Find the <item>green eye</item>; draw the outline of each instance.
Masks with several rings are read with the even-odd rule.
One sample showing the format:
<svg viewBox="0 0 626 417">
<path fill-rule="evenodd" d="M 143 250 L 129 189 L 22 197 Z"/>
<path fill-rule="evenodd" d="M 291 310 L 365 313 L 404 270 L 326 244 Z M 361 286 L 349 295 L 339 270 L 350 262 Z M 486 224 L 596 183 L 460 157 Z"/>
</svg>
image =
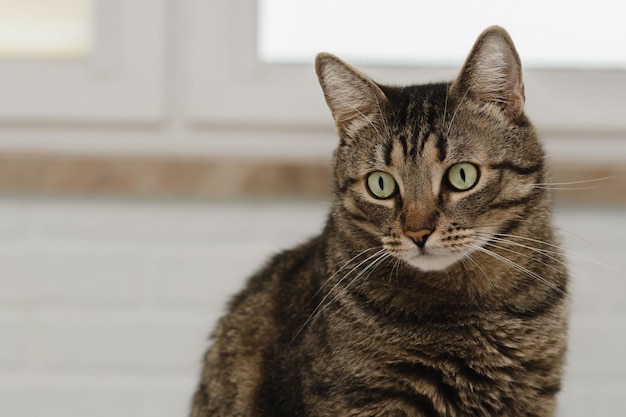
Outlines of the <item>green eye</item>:
<svg viewBox="0 0 626 417">
<path fill-rule="evenodd" d="M 475 165 L 468 163 L 461 163 L 453 165 L 448 171 L 447 176 L 448 184 L 457 191 L 464 191 L 469 189 L 475 185 L 478 179 L 479 174 L 478 169 Z"/>
<path fill-rule="evenodd" d="M 367 179 L 367 183 L 368 189 L 372 196 L 379 199 L 387 199 L 394 195 L 396 190 L 396 183 L 392 176 L 384 172 L 373 172 L 368 175 Z"/>
</svg>

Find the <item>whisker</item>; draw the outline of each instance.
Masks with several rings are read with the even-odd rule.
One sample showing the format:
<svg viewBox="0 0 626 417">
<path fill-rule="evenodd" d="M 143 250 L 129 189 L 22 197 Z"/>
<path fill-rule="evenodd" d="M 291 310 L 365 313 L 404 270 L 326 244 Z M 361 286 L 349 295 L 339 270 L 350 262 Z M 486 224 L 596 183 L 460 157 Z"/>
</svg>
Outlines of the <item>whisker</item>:
<svg viewBox="0 0 626 417">
<path fill-rule="evenodd" d="M 296 338 L 321 310 L 325 304 L 326 300 L 330 297 L 334 290 L 346 279 L 356 270 L 362 265 L 370 260 L 374 258 L 379 257 L 387 251 L 383 248 L 359 263 L 355 266 L 349 271 L 340 279 L 335 284 L 321 300 L 302 326 L 296 333 L 292 339 L 292 342 Z M 364 253 L 364 252 L 376 248 L 370 248 L 360 253 L 357 257 Z M 356 276 L 358 277 L 364 272 L 362 271 Z M 363 270 L 366 271 L 371 264 Z M 332 275 L 336 276 L 339 271 Z M 328 303 L 326 305 L 330 304 L 335 298 Z M 316 293 L 317 295 L 321 289 Z"/>
<path fill-rule="evenodd" d="M 384 253 L 380 254 L 377 259 L 373 261 L 368 265 L 353 279 L 326 305 L 332 304 L 337 298 L 351 286 L 362 276 L 368 271 L 370 271 L 367 276 L 368 278 L 376 267 L 377 267 L 388 258 L 392 255 L 383 248 Z"/>
<path fill-rule="evenodd" d="M 615 272 L 622 273 L 623 271 L 616 267 L 580 253 L 548 242 L 523 236 L 511 234 L 498 233 L 493 235 L 480 232 L 476 234 L 485 238 L 486 240 L 501 239 L 512 245 L 523 247 L 546 255 L 551 254 L 555 255 L 562 254 L 571 259 L 581 260 L 589 263 L 594 264 Z M 573 236 L 585 243 L 591 248 L 594 246 L 581 236 L 569 231 L 557 227 L 553 227 L 554 230 Z M 502 238 L 511 238 L 536 243 L 553 249 L 540 248 L 527 245 Z M 499 225 L 476 225 L 475 229 L 496 227 Z M 521 222 L 531 222 L 527 220 L 520 219 Z"/>
<path fill-rule="evenodd" d="M 604 181 L 616 178 L 616 176 L 612 175 L 614 176 L 610 176 L 597 178 L 585 180 L 562 182 L 537 183 L 531 185 L 544 186 L 550 186 L 571 185 L 580 184 L 591 183 L 595 182 Z"/>
<path fill-rule="evenodd" d="M 474 82 L 473 80 L 471 84 L 464 93 L 455 110 L 452 115 L 448 128 L 446 132 L 446 137 L 448 137 L 452 127 L 457 114 L 468 95 L 472 87 L 473 87 Z"/>
<path fill-rule="evenodd" d="M 400 269 L 403 262 L 401 259 L 397 258 L 396 261 L 396 263 L 398 267 L 396 270 L 396 284 L 399 285 L 399 283 L 400 277 L 399 279 Z"/>
<path fill-rule="evenodd" d="M 323 288 L 325 286 L 338 274 L 343 270 L 355 260 L 362 255 L 372 250 L 378 249 L 376 248 L 378 247 L 374 247 L 363 250 L 349 260 L 334 273 L 325 281 L 315 293 L 313 296 L 313 298 L 319 294 L 319 293 Z"/>
<path fill-rule="evenodd" d="M 378 256 L 386 250 L 384 249 L 380 249 L 375 253 L 359 263 L 355 266 L 342 277 L 328 292 L 322 299 L 315 310 L 313 311 L 312 316 L 316 313 L 320 307 L 330 295 L 345 279 L 362 265 L 369 261 L 369 260 Z"/>
<path fill-rule="evenodd" d="M 527 245 L 507 239 L 497 237 L 501 235 L 496 235 L 489 238 L 486 244 L 490 244 L 491 241 L 508 244 L 514 246 L 524 248 L 530 250 L 548 257 L 554 261 L 560 263 L 565 264 L 565 262 L 551 255 L 559 255 L 563 253 L 562 251 L 543 249 Z M 486 238 L 489 236 L 482 236 Z M 478 235 L 481 236 L 480 232 Z"/>
<path fill-rule="evenodd" d="M 583 187 L 564 187 L 548 185 L 545 186 L 536 184 L 531 184 L 531 187 L 537 189 L 551 190 L 558 191 L 569 191 L 588 190 L 595 189 L 599 187 L 600 185 L 587 186 Z"/>
<path fill-rule="evenodd" d="M 399 278 L 399 268 L 401 260 L 402 259 L 396 258 L 392 267 L 389 277 L 391 279 L 393 278 L 394 270 L 396 274 L 395 280 L 397 285 Z"/>
<path fill-rule="evenodd" d="M 445 126 L 446 125 L 447 113 L 449 97 L 450 84 L 447 84 L 446 87 L 446 92 L 444 105 L 443 120 L 443 126 Z"/>
<path fill-rule="evenodd" d="M 551 269 L 558 272 L 561 270 L 556 267 L 545 262 L 539 260 L 535 258 L 531 255 L 521 253 L 509 248 L 505 248 L 501 246 L 491 243 L 487 245 L 507 252 L 508 252 L 530 259 Z M 557 259 L 549 255 L 543 254 L 545 256 L 562 265 L 565 265 L 565 262 Z M 540 254 L 541 252 L 536 251 Z M 504 242 L 507 243 L 509 242 Z"/>
<path fill-rule="evenodd" d="M 383 128 L 386 132 L 391 132 L 388 125 L 387 120 L 383 115 L 383 113 L 378 96 L 376 96 L 376 104 L 381 120 L 382 120 Z M 380 136 L 380 132 L 376 131 L 378 132 Z"/>
<path fill-rule="evenodd" d="M 555 248 L 564 253 L 572 257 L 602 266 L 611 270 L 618 272 L 620 272 L 619 269 L 586 256 L 559 246 L 554 244 L 549 243 L 544 241 L 523 236 L 514 235 L 508 234 L 496 234 L 496 236 L 515 238 L 541 244 L 550 247 Z M 545 250 L 544 248 L 539 250 Z"/>
<path fill-rule="evenodd" d="M 465 261 L 471 262 L 482 274 L 484 278 L 488 281 L 489 279 L 488 275 L 484 269 L 480 264 L 472 255 L 470 252 L 462 249 L 459 250 L 464 254 L 464 258 L 461 259 L 461 263 L 465 266 Z"/>
<path fill-rule="evenodd" d="M 329 302 L 326 304 L 329 305 L 335 301 L 353 285 L 360 278 L 365 274 L 365 272 L 369 271 L 365 277 L 364 277 L 363 281 L 367 280 L 378 266 L 382 264 L 385 260 L 392 256 L 387 252 L 379 256 L 379 258 L 372 262 L 365 268 L 352 280 Z"/>
<path fill-rule="evenodd" d="M 538 274 L 533 271 L 528 269 L 505 257 L 492 251 L 480 246 L 474 245 L 467 245 L 473 248 L 504 263 L 505 264 L 512 267 L 525 274 L 543 283 L 552 289 L 568 297 L 570 296 L 563 290 L 554 284 L 542 277 Z"/>
<path fill-rule="evenodd" d="M 517 247 L 521 247 L 541 254 L 547 257 L 557 263 L 565 266 L 569 266 L 567 262 L 551 256 L 547 254 L 562 254 L 562 252 L 548 250 L 535 248 L 531 246 L 524 245 L 519 243 L 504 239 L 496 239 L 496 241 L 506 244 L 509 244 Z M 544 265 L 549 267 L 554 270 L 559 271 L 559 269 L 544 262 L 541 262 L 531 256 L 525 255 L 500 246 L 491 244 L 493 246 L 502 250 L 513 252 L 531 259 Z M 611 267 L 598 262 L 591 258 L 587 258 L 581 255 L 579 255 L 576 259 L 581 259 L 586 260 L 590 262 L 597 263 L 608 268 L 612 268 Z M 570 271 L 569 273 L 571 277 L 576 276 L 578 279 L 578 274 L 575 273 L 575 271 Z"/>
<path fill-rule="evenodd" d="M 534 240 L 536 243 L 539 243 L 558 249 L 554 252 L 558 253 L 560 252 L 574 258 L 587 261 L 617 272 L 622 272 L 617 268 L 577 252 L 544 241 Z M 552 229 L 558 232 L 574 237 L 587 245 L 590 249 L 597 250 L 595 246 L 582 236 L 569 230 L 564 229 L 557 226 L 553 226 Z M 497 236 L 517 238 L 528 240 L 533 240 L 523 236 L 508 234 L 497 233 Z M 501 226 L 497 224 L 487 224 L 483 225 L 478 225 L 474 226 L 475 229 L 488 228 L 496 228 Z M 528 219 L 516 219 L 517 222 L 533 224 L 533 222 Z M 547 249 L 541 249 L 545 251 Z"/>
<path fill-rule="evenodd" d="M 599 187 L 603 184 L 595 184 L 586 186 L 574 187 L 566 187 L 569 185 L 586 184 L 595 183 L 612 179 L 616 178 L 616 176 L 609 176 L 605 177 L 585 180 L 554 183 L 556 182 L 540 183 L 530 184 L 531 187 L 537 189 L 553 190 L 558 191 L 568 191 L 585 190 L 594 189 Z"/>
</svg>

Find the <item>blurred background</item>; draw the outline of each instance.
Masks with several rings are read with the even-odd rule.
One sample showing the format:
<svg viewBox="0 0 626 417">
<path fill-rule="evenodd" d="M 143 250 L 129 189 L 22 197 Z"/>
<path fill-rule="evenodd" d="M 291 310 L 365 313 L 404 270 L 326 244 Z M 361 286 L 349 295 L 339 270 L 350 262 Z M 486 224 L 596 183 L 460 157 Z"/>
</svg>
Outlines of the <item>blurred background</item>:
<svg viewBox="0 0 626 417">
<path fill-rule="evenodd" d="M 626 416 L 626 358 L 623 354 L 626 337 L 626 240 L 626 31 L 616 2 L 525 1 L 523 7 L 510 1 L 327 0 L 0 0 L 0 416 L 186 416 L 209 333 L 228 299 L 268 256 L 320 231 L 329 207 L 329 162 L 336 140 L 331 119 L 316 81 L 312 64 L 316 52 L 326 50 L 340 55 L 381 82 L 398 83 L 452 80 L 478 34 L 489 25 L 500 24 L 511 32 L 525 67 L 527 110 L 544 140 L 557 184 L 555 220 L 567 250 L 573 277 L 571 345 L 559 417 Z"/>
</svg>

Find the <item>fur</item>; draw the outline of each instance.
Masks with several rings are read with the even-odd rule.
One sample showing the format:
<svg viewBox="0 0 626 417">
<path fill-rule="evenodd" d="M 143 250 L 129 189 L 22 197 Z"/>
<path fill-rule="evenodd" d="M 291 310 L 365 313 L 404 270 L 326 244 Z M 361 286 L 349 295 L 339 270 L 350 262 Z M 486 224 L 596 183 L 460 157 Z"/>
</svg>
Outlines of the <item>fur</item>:
<svg viewBox="0 0 626 417">
<path fill-rule="evenodd" d="M 277 255 L 249 281 L 245 289 L 233 299 L 213 335 L 193 402 L 192 417 L 331 416 L 547 417 L 554 415 L 566 348 L 568 301 L 566 268 L 550 221 L 550 195 L 543 185 L 548 181 L 543 151 L 534 128 L 523 112 L 524 95 L 520 60 L 507 32 L 494 26 L 481 34 L 455 82 L 401 87 L 381 86 L 331 54 L 319 54 L 316 63 L 318 78 L 337 127 L 339 142 L 332 161 L 335 181 L 332 210 L 322 234 L 296 248 Z M 372 172 L 383 172 L 395 181 L 388 197 L 380 198 L 367 182 Z M 461 191 L 451 177 L 454 167 L 461 167 L 460 181 L 468 180 L 470 169 L 476 169 L 476 181 Z"/>
</svg>

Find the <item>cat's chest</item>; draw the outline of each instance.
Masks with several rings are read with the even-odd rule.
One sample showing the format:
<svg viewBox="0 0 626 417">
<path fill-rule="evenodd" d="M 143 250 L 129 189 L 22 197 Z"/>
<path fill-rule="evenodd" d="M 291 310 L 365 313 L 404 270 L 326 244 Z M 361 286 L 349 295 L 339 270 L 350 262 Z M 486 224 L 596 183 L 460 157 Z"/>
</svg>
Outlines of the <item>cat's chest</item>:
<svg viewBox="0 0 626 417">
<path fill-rule="evenodd" d="M 463 321 L 446 323 L 408 323 L 404 325 L 390 326 L 382 332 L 381 343 L 378 351 L 381 356 L 389 356 L 388 361 L 425 362 L 435 364 L 439 362 L 443 364 L 466 362 L 470 364 L 477 364 L 501 367 L 510 364 L 515 356 L 515 351 L 524 347 L 515 345 L 515 332 L 519 330 L 519 325 L 509 327 L 504 323 L 493 324 L 485 318 L 484 322 L 477 322 L 467 323 Z"/>
<path fill-rule="evenodd" d="M 377 372 L 386 373 L 386 364 L 407 363 L 441 364 L 447 366 L 446 361 L 453 363 L 464 361 L 468 363 L 483 363 L 496 367 L 508 366 L 525 348 L 525 339 L 536 339 L 539 335 L 532 335 L 532 326 L 516 321 L 508 321 L 497 315 L 465 313 L 454 316 L 443 316 L 435 318 L 394 317 L 382 311 L 368 314 L 357 312 L 346 314 L 344 309 L 343 315 L 337 311 L 327 323 L 325 338 L 333 353 L 344 359 L 349 357 L 358 358 L 360 363 L 376 368 Z"/>
<path fill-rule="evenodd" d="M 365 338 L 355 337 L 346 344 L 338 343 L 334 350 L 337 356 L 326 362 L 335 374 L 341 368 L 341 377 L 350 391 L 357 389 L 372 393 L 371 401 L 377 401 L 376 393 L 384 392 L 392 399 L 402 398 L 410 402 L 427 398 L 437 410 L 455 410 L 460 415 L 481 415 L 490 405 L 482 401 L 489 400 L 497 408 L 512 401 L 524 388 L 518 383 L 527 377 L 522 345 L 516 346 L 513 334 L 515 330 L 499 326 L 495 328 L 488 324 L 475 323 L 470 325 L 438 324 L 425 324 L 411 330 L 404 328 L 382 331 Z M 484 410 L 475 414 L 473 410 Z"/>
</svg>

